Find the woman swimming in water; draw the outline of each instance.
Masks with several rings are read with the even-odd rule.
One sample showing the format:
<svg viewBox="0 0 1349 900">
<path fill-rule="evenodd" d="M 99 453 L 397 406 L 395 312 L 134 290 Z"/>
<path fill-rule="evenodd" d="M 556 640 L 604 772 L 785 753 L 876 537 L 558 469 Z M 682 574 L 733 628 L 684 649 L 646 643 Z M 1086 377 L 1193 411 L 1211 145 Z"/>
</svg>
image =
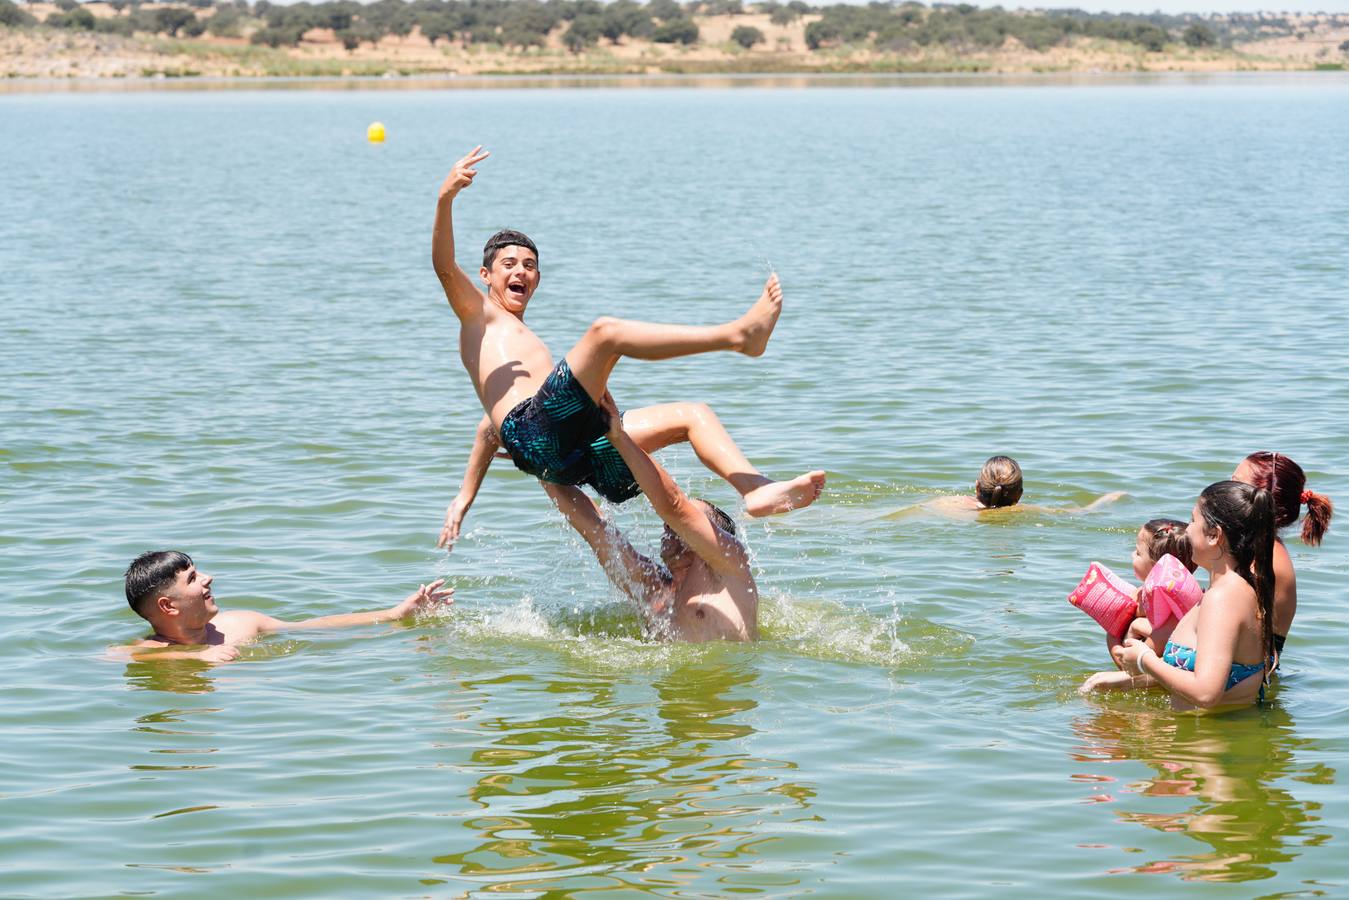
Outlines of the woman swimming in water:
<svg viewBox="0 0 1349 900">
<path fill-rule="evenodd" d="M 1128 638 L 1120 658 L 1125 671 L 1150 676 L 1169 690 L 1176 708 L 1206 708 L 1255 700 L 1271 668 L 1274 650 L 1273 628 L 1274 576 L 1272 559 L 1275 536 L 1273 498 L 1269 492 L 1238 481 L 1222 481 L 1206 487 L 1195 504 L 1187 531 L 1194 562 L 1210 573 L 1210 583 L 1202 602 L 1182 617 L 1160 655 L 1143 640 Z"/>
<path fill-rule="evenodd" d="M 1124 495 L 1122 491 L 1106 494 L 1084 507 L 1054 508 L 1020 503 L 1024 490 L 1023 471 L 1015 459 L 1004 455 L 994 455 L 984 463 L 976 480 L 973 495 L 939 497 L 921 504 L 923 508 L 950 515 L 966 514 L 1017 506 L 1023 510 L 1046 513 L 1073 513 L 1093 510 L 1102 505 L 1118 499 Z M 916 507 L 911 507 L 890 514 L 887 518 L 896 517 Z"/>
<path fill-rule="evenodd" d="M 1329 498 L 1306 489 L 1306 477 L 1302 468 L 1288 456 L 1268 451 L 1260 451 L 1247 456 L 1237 467 L 1231 478 L 1269 491 L 1273 496 L 1276 529 L 1284 529 L 1297 521 L 1305 504 L 1307 510 L 1300 536 L 1303 544 L 1318 546 L 1328 528 L 1333 512 L 1333 504 Z M 1273 558 L 1275 588 L 1273 624 L 1275 650 L 1280 657 L 1297 608 L 1296 576 L 1288 549 L 1276 533 Z"/>
</svg>

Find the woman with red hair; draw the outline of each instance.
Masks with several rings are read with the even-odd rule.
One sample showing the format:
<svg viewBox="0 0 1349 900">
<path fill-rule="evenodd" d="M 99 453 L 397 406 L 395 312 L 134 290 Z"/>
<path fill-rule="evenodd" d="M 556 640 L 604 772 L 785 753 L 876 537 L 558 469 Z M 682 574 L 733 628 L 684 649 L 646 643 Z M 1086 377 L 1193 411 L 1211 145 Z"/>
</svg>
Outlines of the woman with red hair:
<svg viewBox="0 0 1349 900">
<path fill-rule="evenodd" d="M 1276 529 L 1283 529 L 1299 520 L 1304 504 L 1307 510 L 1301 531 L 1301 539 L 1304 544 L 1315 546 L 1320 544 L 1333 515 L 1333 504 L 1327 496 L 1307 490 L 1304 470 L 1288 456 L 1268 451 L 1260 451 L 1247 456 L 1234 471 L 1232 478 L 1270 492 L 1273 498 Z M 1296 578 L 1290 555 L 1282 540 L 1276 538 L 1273 555 L 1275 590 L 1273 620 L 1275 649 L 1280 656 L 1296 611 Z"/>
</svg>

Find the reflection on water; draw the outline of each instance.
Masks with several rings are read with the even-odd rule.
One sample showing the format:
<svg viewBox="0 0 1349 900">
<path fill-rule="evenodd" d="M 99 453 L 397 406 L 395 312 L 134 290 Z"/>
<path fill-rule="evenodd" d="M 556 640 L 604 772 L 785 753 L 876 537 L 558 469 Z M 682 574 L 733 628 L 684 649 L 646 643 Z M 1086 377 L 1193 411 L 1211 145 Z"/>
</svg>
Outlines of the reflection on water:
<svg viewBox="0 0 1349 900">
<path fill-rule="evenodd" d="M 468 767 L 480 773 L 468 796 L 480 809 L 463 821 L 481 840 L 469 851 L 439 856 L 433 861 L 454 870 L 451 880 L 491 884 L 493 893 L 514 890 L 538 892 L 565 885 L 568 891 L 620 887 L 645 891 L 704 882 L 711 870 L 722 870 L 719 883 L 742 891 L 797 884 L 799 880 L 785 871 L 760 871 L 762 846 L 781 839 L 765 837 L 757 823 L 769 820 L 776 834 L 794 827 L 788 823 L 820 820 L 809 811 L 816 787 L 790 778 L 797 767 L 793 761 L 754 757 L 744 747 L 756 730 L 746 719 L 755 711 L 757 670 L 744 662 L 715 661 L 677 667 L 654 680 L 646 696 L 619 696 L 623 688 L 608 678 L 514 681 L 513 689 L 554 696 L 552 715 L 519 718 L 499 716 L 479 722 L 497 734 L 472 753 Z M 479 681 L 476 688 L 491 691 L 491 685 Z"/>
<path fill-rule="evenodd" d="M 1333 784 L 1335 771 L 1327 766 L 1302 762 L 1298 754 L 1315 748 L 1294 734 L 1291 715 L 1277 705 L 1222 715 L 1179 715 L 1169 712 L 1102 709 L 1073 723 L 1082 743 L 1073 750 L 1073 759 L 1087 763 L 1141 761 L 1154 771 L 1154 777 L 1112 790 L 1118 779 L 1095 772 L 1073 776 L 1094 785 L 1092 800 L 1112 807 L 1118 820 L 1193 838 L 1208 846 L 1206 851 L 1150 861 L 1111 872 L 1173 873 L 1185 880 L 1239 882 L 1269 879 L 1278 874 L 1278 867 L 1298 857 L 1298 848 L 1327 841 L 1330 833 L 1315 828 L 1320 804 L 1298 800 L 1289 790 L 1299 783 Z M 1139 794 L 1141 803 L 1126 794 Z"/>
<path fill-rule="evenodd" d="M 215 690 L 211 677 L 212 664 L 192 660 L 171 660 L 133 662 L 127 665 L 124 678 L 131 687 L 141 690 L 163 691 L 182 694 L 196 694 L 209 693 Z"/>
<path fill-rule="evenodd" d="M 215 690 L 213 678 L 221 672 L 227 672 L 244 661 L 271 659 L 289 655 L 313 643 L 286 638 L 274 637 L 241 646 L 240 661 L 222 666 L 192 659 L 157 659 L 152 655 L 127 665 L 124 676 L 129 686 L 135 689 L 187 694 L 211 693 Z"/>
</svg>

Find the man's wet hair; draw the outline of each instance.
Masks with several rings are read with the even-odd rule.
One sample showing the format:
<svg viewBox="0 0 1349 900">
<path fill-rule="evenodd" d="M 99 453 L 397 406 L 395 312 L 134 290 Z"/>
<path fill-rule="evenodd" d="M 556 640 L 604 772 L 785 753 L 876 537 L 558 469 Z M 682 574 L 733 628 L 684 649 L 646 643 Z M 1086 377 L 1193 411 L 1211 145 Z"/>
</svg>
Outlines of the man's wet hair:
<svg viewBox="0 0 1349 900">
<path fill-rule="evenodd" d="M 125 592 L 129 607 L 139 615 L 148 619 L 143 607 L 149 601 L 153 599 L 176 580 L 178 574 L 192 567 L 194 562 L 187 554 L 174 550 L 146 552 L 137 557 L 130 565 L 125 574 Z"/>
<path fill-rule="evenodd" d="M 529 237 L 521 232 L 513 230 L 503 230 L 496 233 L 489 238 L 484 247 L 483 258 L 483 268 L 490 269 L 499 250 L 509 246 L 520 246 L 528 249 L 534 253 L 537 262 L 539 254 L 537 247 Z"/>
<path fill-rule="evenodd" d="M 735 521 L 725 511 L 709 501 L 698 498 L 704 505 L 709 520 L 732 536 L 737 536 Z"/>
</svg>

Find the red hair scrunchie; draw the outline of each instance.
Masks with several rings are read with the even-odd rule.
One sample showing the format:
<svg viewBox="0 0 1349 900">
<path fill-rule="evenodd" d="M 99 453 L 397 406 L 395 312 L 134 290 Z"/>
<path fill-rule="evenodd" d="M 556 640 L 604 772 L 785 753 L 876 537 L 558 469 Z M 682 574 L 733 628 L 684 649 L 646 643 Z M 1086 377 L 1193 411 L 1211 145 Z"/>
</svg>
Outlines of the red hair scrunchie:
<svg viewBox="0 0 1349 900">
<path fill-rule="evenodd" d="M 1310 499 L 1314 496 L 1313 492 L 1309 490 L 1304 490 L 1300 496 L 1300 503 L 1304 505 L 1309 503 Z"/>
</svg>

